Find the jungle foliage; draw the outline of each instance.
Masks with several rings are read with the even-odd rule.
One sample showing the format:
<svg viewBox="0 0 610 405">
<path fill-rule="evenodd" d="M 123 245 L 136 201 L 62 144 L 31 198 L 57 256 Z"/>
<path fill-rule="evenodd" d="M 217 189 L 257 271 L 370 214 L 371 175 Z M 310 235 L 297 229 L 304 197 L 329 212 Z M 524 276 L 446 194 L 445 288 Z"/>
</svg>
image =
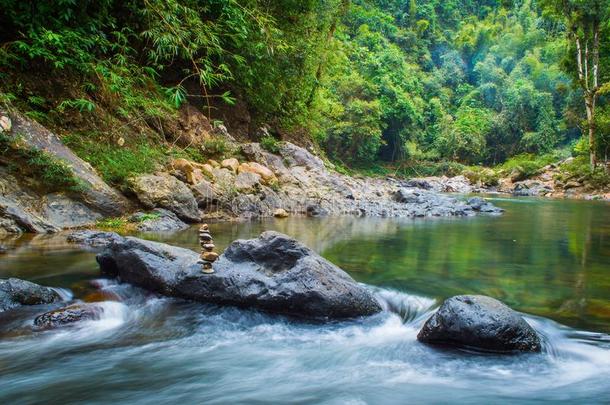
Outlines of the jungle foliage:
<svg viewBox="0 0 610 405">
<path fill-rule="evenodd" d="M 546 155 L 558 146 L 579 140 L 592 123 L 586 120 L 583 90 L 576 76 L 571 24 L 580 17 L 561 19 L 544 0 L 231 0 L 0 0 L 0 95 L 4 103 L 14 103 L 35 119 L 60 121 L 68 112 L 86 115 L 103 109 L 128 125 L 138 120 L 147 124 L 172 114 L 186 101 L 199 102 L 209 114 L 214 103 L 243 100 L 257 123 L 269 122 L 284 129 L 304 129 L 333 160 L 351 167 L 382 161 L 421 161 L 495 165 L 522 154 Z M 597 113 L 593 123 L 597 131 L 594 153 L 606 160 L 610 142 L 610 108 L 603 84 L 610 80 L 610 26 L 606 19 L 598 24 L 600 35 L 599 88 L 596 93 Z M 58 97 L 38 94 L 27 85 L 28 75 L 53 78 L 71 89 Z M 564 4 L 598 3 L 606 13 L 608 5 L 602 0 L 564 0 Z M 109 177 L 121 178 L 127 174 L 115 169 Z M 73 144 L 88 144 L 91 140 L 79 140 L 72 135 Z M 274 139 L 264 139 L 267 148 L 275 148 Z"/>
</svg>

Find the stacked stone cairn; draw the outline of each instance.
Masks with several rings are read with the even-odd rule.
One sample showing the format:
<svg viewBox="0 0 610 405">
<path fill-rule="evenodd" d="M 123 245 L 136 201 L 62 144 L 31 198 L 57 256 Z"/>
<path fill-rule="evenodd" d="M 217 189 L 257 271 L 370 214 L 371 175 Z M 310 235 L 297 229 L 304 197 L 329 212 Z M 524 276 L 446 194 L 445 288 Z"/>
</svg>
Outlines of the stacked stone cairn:
<svg viewBox="0 0 610 405">
<path fill-rule="evenodd" d="M 214 253 L 215 246 L 213 242 L 213 239 L 209 231 L 209 227 L 207 224 L 203 224 L 199 230 L 199 240 L 202 251 L 200 258 L 201 259 L 197 262 L 203 265 L 203 273 L 210 274 L 215 272 L 212 267 L 212 263 L 218 259 L 219 255 L 215 252 Z"/>
</svg>

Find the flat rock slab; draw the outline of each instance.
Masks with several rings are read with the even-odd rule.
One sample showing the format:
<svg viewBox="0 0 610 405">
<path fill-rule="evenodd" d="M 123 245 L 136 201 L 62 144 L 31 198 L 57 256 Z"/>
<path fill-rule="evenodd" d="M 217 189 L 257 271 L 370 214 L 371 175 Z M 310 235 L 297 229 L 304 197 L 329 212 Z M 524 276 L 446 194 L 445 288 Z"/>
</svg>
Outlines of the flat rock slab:
<svg viewBox="0 0 610 405">
<path fill-rule="evenodd" d="M 265 232 L 259 238 L 251 240 L 238 240 L 232 243 L 214 264 L 215 274 L 203 274 L 201 264 L 197 264 L 198 254 L 190 250 L 131 237 L 114 240 L 97 257 L 102 273 L 162 294 L 196 301 L 259 309 L 269 312 L 318 319 L 338 319 L 372 315 L 381 311 L 381 306 L 368 290 L 356 282 L 346 273 L 294 239 L 276 232 Z"/>
<path fill-rule="evenodd" d="M 469 348 L 486 351 L 503 353 L 518 352 L 539 352 L 541 348 L 540 339 L 532 327 L 516 312 L 499 301 L 486 296 L 472 295 L 453 296 L 446 300 L 435 314 L 427 320 L 417 337 L 419 341 L 431 344 Z"/>
</svg>

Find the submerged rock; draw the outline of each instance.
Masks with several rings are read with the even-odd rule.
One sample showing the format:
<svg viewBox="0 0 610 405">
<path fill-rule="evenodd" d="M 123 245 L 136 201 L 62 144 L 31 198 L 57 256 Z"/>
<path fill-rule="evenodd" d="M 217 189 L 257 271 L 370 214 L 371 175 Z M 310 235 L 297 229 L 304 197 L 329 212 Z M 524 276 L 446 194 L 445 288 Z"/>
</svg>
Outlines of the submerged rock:
<svg viewBox="0 0 610 405">
<path fill-rule="evenodd" d="M 82 321 L 89 320 L 95 320 L 100 319 L 104 311 L 102 306 L 94 304 L 75 304 L 47 312 L 35 318 L 34 325 L 39 328 L 46 329 L 55 328 Z"/>
<path fill-rule="evenodd" d="M 265 232 L 259 238 L 251 240 L 238 240 L 232 243 L 213 265 L 215 274 L 202 274 L 201 265 L 197 264 L 198 254 L 190 250 L 129 237 L 113 243 L 97 256 L 102 273 L 162 294 L 202 302 L 249 307 L 271 312 L 310 318 L 328 318 L 337 319 L 370 315 L 381 311 L 381 306 L 369 291 L 357 283 L 346 273 L 294 239 L 276 232 Z"/>
<path fill-rule="evenodd" d="M 51 288 L 42 286 L 28 281 L 15 278 L 0 279 L 0 312 L 5 311 L 23 305 L 33 305 L 48 304 L 62 300 L 59 294 Z"/>
<path fill-rule="evenodd" d="M 541 350 L 540 339 L 532 327 L 516 312 L 499 301 L 486 296 L 470 295 L 450 297 L 441 306 L 438 311 L 427 320 L 417 337 L 418 340 L 425 343 L 470 348 L 494 352 L 537 352 Z"/>
</svg>

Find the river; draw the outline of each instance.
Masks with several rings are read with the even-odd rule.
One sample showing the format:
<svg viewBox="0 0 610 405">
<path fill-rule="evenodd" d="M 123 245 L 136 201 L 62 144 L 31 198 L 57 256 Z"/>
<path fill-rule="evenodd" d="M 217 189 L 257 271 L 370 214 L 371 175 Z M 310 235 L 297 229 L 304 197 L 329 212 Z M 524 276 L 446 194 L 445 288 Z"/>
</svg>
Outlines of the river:
<svg viewBox="0 0 610 405">
<path fill-rule="evenodd" d="M 100 280 L 94 255 L 64 243 L 62 236 L 28 236 L 3 242 L 13 249 L 0 258 L 0 277 L 18 277 L 63 289 L 64 294 L 80 299 L 92 292 L 91 281 L 105 284 L 122 302 L 105 302 L 104 318 L 53 331 L 32 332 L 31 319 L 41 309 L 26 307 L 0 315 L 0 404 L 75 403 L 183 404 L 292 403 L 340 404 L 442 403 L 609 403 L 610 395 L 610 205 L 600 202 L 497 198 L 492 201 L 507 211 L 503 216 L 420 220 L 344 218 L 294 218 L 240 224 L 222 223 L 210 225 L 218 247 L 223 248 L 235 238 L 250 238 L 269 228 L 294 236 L 372 288 L 387 310 L 370 318 L 328 323 L 307 322 L 245 310 L 184 302 L 157 296 L 110 280 Z M 472 353 L 425 346 L 415 341 L 418 329 L 445 297 L 467 293 L 491 295 L 523 313 L 544 340 L 543 353 L 509 356 Z M 145 237 L 197 249 L 196 228 L 178 233 Z"/>
</svg>

